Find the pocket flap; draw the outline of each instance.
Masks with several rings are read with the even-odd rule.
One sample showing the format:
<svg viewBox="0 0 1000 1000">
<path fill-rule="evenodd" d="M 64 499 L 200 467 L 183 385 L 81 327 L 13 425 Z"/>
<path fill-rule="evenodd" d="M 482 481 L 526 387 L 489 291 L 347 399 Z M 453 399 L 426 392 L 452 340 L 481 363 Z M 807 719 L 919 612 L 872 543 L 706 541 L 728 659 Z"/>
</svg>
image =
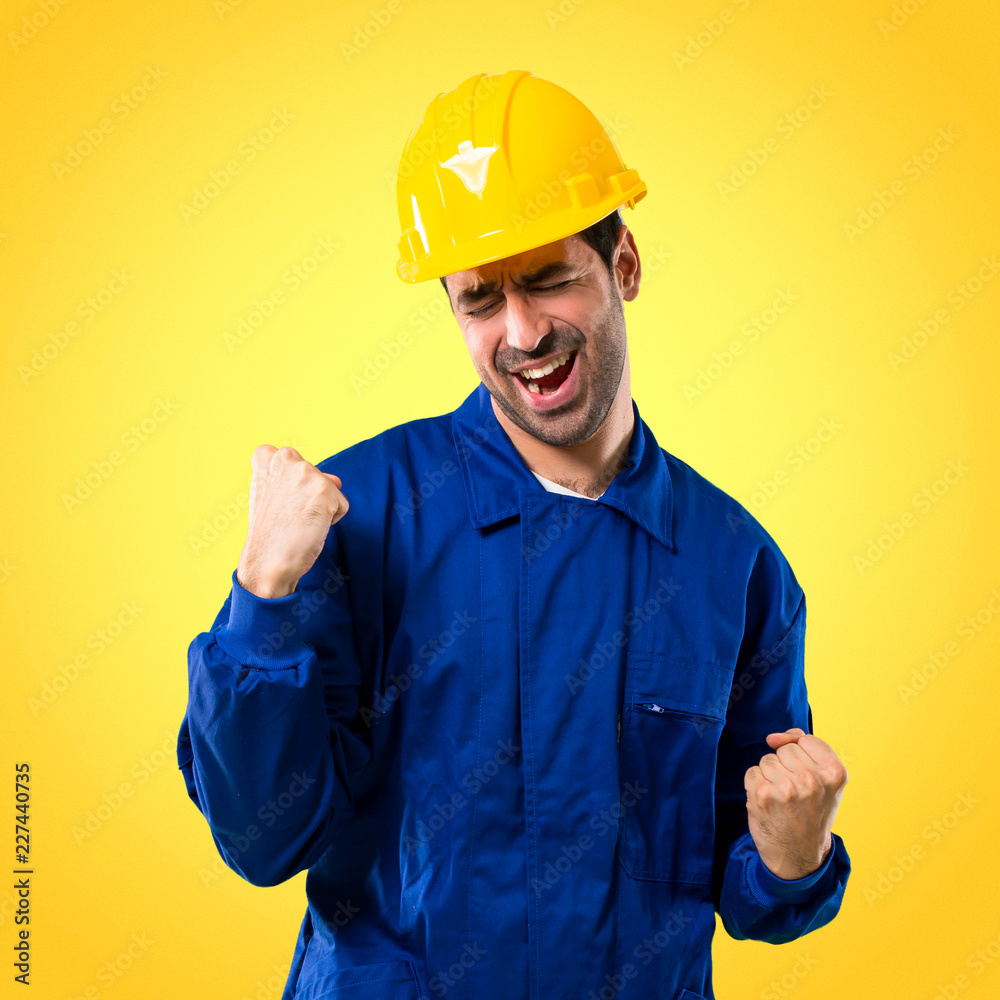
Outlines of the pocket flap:
<svg viewBox="0 0 1000 1000">
<path fill-rule="evenodd" d="M 708 717 L 720 722 L 725 721 L 733 674 L 726 668 L 715 664 L 688 660 L 655 653 L 628 651 L 628 675 L 630 690 L 625 694 L 631 704 L 651 702 L 670 710 Z"/>
<path fill-rule="evenodd" d="M 318 979 L 299 985 L 295 995 L 297 1000 L 419 1000 L 419 988 L 412 963 L 406 959 L 394 959 L 388 961 L 344 968 L 323 975 Z"/>
</svg>

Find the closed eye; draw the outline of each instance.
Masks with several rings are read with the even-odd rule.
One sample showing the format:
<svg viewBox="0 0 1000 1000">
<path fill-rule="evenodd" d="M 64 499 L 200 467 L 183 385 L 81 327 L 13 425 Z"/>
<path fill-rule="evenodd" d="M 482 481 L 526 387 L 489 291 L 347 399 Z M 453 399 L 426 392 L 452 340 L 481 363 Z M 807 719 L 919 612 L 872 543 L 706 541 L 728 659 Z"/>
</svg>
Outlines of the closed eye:
<svg viewBox="0 0 1000 1000">
<path fill-rule="evenodd" d="M 544 291 L 555 290 L 571 283 L 570 279 L 547 286 L 536 286 L 534 291 Z M 476 310 L 468 311 L 467 315 L 471 317 L 477 317 L 489 311 L 498 303 L 494 302 L 486 306 L 480 308 Z"/>
</svg>

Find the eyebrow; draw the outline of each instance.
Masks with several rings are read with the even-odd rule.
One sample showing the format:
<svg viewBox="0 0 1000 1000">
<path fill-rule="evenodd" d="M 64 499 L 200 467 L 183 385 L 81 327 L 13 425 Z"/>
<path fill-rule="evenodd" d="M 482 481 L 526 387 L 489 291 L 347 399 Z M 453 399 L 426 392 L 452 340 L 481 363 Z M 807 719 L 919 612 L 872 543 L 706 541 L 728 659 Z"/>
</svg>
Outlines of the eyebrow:
<svg viewBox="0 0 1000 1000">
<path fill-rule="evenodd" d="M 550 262 L 524 276 L 524 285 L 532 285 L 554 277 L 561 277 L 575 271 L 576 267 L 572 262 L 563 260 Z M 463 310 L 496 292 L 500 287 L 498 281 L 494 280 L 475 285 L 461 292 L 457 298 L 457 306 Z M 515 287 L 522 287 L 521 283 L 514 281 Z"/>
</svg>

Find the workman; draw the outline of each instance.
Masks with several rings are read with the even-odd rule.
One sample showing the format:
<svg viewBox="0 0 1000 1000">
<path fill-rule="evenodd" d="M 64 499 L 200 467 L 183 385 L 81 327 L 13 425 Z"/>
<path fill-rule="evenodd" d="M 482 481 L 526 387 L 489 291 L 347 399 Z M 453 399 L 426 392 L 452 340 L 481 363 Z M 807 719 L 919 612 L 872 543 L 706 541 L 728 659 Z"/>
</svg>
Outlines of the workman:
<svg viewBox="0 0 1000 1000">
<path fill-rule="evenodd" d="M 632 398 L 623 304 L 638 294 L 641 272 L 637 243 L 620 215 L 647 194 L 597 118 L 568 91 L 524 71 L 474 76 L 431 101 L 406 142 L 398 171 L 399 276 L 408 283 L 441 279 L 480 382 L 454 411 L 400 423 L 312 465 L 295 448 L 260 445 L 252 454 L 248 536 L 216 622 L 189 647 L 189 698 L 176 749 L 186 785 L 227 865 L 255 886 L 275 886 L 306 869 L 307 907 L 293 952 L 284 1000 L 450 997 L 484 1000 L 712 999 L 711 946 L 717 915 L 732 938 L 787 943 L 830 922 L 839 910 L 851 867 L 843 842 L 831 829 L 848 775 L 842 761 L 814 730 L 804 675 L 805 594 L 774 540 L 744 507 L 658 444 Z"/>
</svg>

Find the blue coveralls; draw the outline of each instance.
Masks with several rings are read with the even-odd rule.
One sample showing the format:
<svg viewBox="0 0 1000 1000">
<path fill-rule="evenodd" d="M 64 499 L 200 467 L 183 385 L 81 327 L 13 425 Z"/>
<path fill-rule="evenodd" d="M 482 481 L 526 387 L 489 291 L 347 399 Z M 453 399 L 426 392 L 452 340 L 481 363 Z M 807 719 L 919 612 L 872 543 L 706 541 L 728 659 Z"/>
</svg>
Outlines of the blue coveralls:
<svg viewBox="0 0 1000 1000">
<path fill-rule="evenodd" d="M 206 818 L 225 863 L 254 885 L 273 886 L 308 868 L 306 907 L 283 1000 L 443 997 L 483 1000 L 712 999 L 711 946 L 716 911 L 730 936 L 780 943 L 822 927 L 838 913 L 851 864 L 840 836 L 822 868 L 799 881 L 780 880 L 764 867 L 748 831 L 744 774 L 770 750 L 764 736 L 795 726 L 813 732 L 802 663 L 806 614 L 803 592 L 776 543 L 748 511 L 658 444 L 632 401 L 635 424 L 624 467 L 597 501 L 545 490 L 496 419 L 486 387 L 480 383 L 454 412 L 403 423 L 340 451 L 318 466 L 340 476 L 351 509 L 330 531 L 322 554 L 291 596 L 269 600 L 248 593 L 236 580 L 211 630 L 197 635 L 189 648 L 189 699 L 176 750 L 189 795 Z"/>
</svg>

